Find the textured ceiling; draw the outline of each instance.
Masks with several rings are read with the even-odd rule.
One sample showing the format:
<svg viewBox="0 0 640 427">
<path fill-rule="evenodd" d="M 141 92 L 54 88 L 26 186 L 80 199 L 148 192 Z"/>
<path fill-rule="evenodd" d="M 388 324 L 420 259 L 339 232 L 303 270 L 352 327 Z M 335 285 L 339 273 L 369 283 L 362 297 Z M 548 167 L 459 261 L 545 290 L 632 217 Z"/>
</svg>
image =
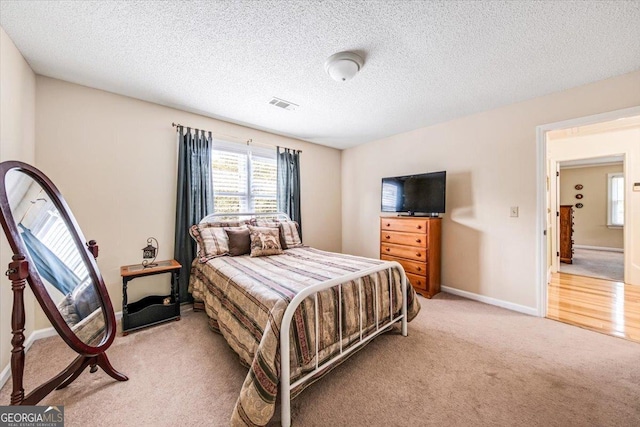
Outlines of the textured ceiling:
<svg viewBox="0 0 640 427">
<path fill-rule="evenodd" d="M 406 1 L 228 1 L 202 2 L 116 1 L 88 2 L 0 1 L 0 22 L 36 73 L 338 148 L 343 148 L 640 69 L 640 1 L 486 1 L 482 2 Z M 323 70 L 325 58 L 342 50 L 353 50 L 365 58 L 364 68 L 353 80 L 343 83 L 332 81 Z M 273 95 L 300 105 L 296 111 L 287 111 L 267 104 Z"/>
</svg>

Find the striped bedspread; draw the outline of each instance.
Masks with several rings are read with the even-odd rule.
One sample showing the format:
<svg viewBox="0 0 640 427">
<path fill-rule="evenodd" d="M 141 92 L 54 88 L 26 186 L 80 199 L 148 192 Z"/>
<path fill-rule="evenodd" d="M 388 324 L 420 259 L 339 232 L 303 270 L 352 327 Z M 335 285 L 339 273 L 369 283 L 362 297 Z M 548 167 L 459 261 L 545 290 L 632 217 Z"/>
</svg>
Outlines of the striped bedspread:
<svg viewBox="0 0 640 427">
<path fill-rule="evenodd" d="M 305 247 L 286 250 L 284 254 L 252 258 L 248 256 L 215 258 L 204 264 L 194 262 L 191 274 L 189 290 L 195 298 L 204 301 L 211 327 L 222 334 L 228 343 L 250 369 L 242 388 L 231 419 L 231 426 L 263 426 L 273 417 L 279 384 L 280 356 L 279 352 L 280 328 L 283 315 L 288 304 L 301 289 L 334 278 L 381 264 L 379 260 L 321 251 Z M 393 268 L 390 299 L 388 270 L 342 284 L 342 345 L 344 350 L 360 339 L 360 310 L 364 331 L 384 326 L 389 320 L 391 311 L 396 316 L 401 312 L 401 289 L 399 272 Z M 312 296 L 302 303 L 294 315 L 290 337 L 291 377 L 292 383 L 315 368 L 315 310 Z M 319 364 L 338 353 L 340 348 L 338 293 L 337 287 L 318 293 L 318 333 Z M 412 321 L 421 307 L 412 288 L 408 284 L 408 319 Z M 292 391 L 292 396 L 297 395 L 307 384 Z M 362 311 L 359 306 L 358 292 L 362 293 Z M 378 297 L 377 317 L 374 295 L 377 291 Z"/>
</svg>

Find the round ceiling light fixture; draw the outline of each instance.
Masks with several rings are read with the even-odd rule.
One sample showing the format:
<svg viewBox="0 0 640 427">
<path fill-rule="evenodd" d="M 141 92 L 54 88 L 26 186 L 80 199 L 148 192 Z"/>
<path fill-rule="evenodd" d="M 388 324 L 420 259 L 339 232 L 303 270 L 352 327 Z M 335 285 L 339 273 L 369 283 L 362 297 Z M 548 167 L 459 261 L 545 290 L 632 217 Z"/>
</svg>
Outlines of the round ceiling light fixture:
<svg viewBox="0 0 640 427">
<path fill-rule="evenodd" d="M 329 57 L 325 62 L 325 70 L 332 79 L 340 82 L 349 80 L 357 74 L 364 65 L 364 60 L 358 55 L 352 52 L 339 52 Z"/>
</svg>

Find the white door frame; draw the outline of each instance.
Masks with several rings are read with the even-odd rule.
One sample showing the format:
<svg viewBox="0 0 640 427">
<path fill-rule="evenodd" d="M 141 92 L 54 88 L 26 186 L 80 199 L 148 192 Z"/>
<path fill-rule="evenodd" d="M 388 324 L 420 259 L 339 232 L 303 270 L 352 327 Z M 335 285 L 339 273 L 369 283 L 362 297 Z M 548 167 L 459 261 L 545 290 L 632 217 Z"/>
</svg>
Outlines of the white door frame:
<svg viewBox="0 0 640 427">
<path fill-rule="evenodd" d="M 537 267 L 536 272 L 537 294 L 537 312 L 540 317 L 546 317 L 547 311 L 547 243 L 546 214 L 547 210 L 546 195 L 547 160 L 547 150 L 546 133 L 550 131 L 582 126 L 640 115 L 640 106 L 593 115 L 542 125 L 536 127 L 537 154 L 536 177 L 537 186 L 536 215 L 536 256 Z"/>
<path fill-rule="evenodd" d="M 560 258 L 559 254 L 560 248 L 560 219 L 558 214 L 560 211 L 560 191 L 559 162 L 553 158 L 547 158 L 546 161 L 549 166 L 549 171 L 551 184 L 549 189 L 550 193 L 550 203 L 547 207 L 551 211 L 550 213 L 553 219 L 553 224 L 554 232 L 550 233 L 547 229 L 547 234 L 549 238 L 553 237 L 554 239 L 551 245 L 551 266 L 548 267 L 547 274 L 547 281 L 550 281 L 550 273 L 555 273 L 559 271 L 560 267 Z"/>
</svg>

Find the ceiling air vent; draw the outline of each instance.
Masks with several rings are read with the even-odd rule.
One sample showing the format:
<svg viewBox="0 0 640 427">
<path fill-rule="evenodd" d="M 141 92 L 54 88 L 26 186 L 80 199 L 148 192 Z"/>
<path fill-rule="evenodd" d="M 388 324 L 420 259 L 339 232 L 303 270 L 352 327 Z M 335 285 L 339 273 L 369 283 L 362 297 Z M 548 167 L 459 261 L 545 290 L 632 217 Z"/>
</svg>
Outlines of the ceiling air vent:
<svg viewBox="0 0 640 427">
<path fill-rule="evenodd" d="M 295 110 L 300 106 L 296 104 L 276 97 L 273 97 L 269 102 L 269 104 L 273 105 L 280 108 L 291 111 Z"/>
</svg>

